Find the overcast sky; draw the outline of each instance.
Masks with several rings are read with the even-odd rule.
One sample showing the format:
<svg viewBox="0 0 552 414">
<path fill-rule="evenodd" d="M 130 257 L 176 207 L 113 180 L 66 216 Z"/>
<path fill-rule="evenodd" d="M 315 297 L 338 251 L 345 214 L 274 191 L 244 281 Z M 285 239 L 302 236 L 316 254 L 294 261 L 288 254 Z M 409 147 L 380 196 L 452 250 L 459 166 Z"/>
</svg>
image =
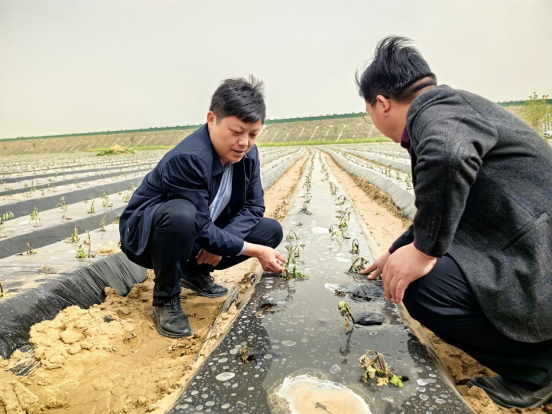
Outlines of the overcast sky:
<svg viewBox="0 0 552 414">
<path fill-rule="evenodd" d="M 349 0 L 198 1 L 142 0 L 0 0 L 0 138 L 180 125 L 205 122 L 211 95 L 224 78 L 254 74 L 265 81 L 269 119 L 363 111 L 363 103 L 354 84 L 354 72 L 369 59 L 378 40 L 389 34 L 408 36 L 413 39 L 441 83 L 476 93 L 495 101 L 524 99 L 534 91 L 552 95 L 552 0 L 399 0 L 395 1 Z"/>
</svg>

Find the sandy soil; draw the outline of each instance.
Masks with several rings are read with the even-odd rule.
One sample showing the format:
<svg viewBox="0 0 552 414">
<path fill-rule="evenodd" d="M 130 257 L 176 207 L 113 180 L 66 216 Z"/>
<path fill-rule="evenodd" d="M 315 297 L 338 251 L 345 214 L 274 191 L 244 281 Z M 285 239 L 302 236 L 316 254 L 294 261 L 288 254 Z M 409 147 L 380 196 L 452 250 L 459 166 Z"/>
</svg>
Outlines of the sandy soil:
<svg viewBox="0 0 552 414">
<path fill-rule="evenodd" d="M 41 366 L 27 377 L 17 377 L 6 370 L 19 364 L 26 356 L 17 350 L 8 361 L 0 360 L 0 414 L 45 412 L 52 413 L 90 414 L 164 412 L 178 396 L 178 391 L 187 381 L 216 343 L 237 312 L 235 305 L 222 315 L 220 311 L 226 297 L 214 299 L 203 298 L 188 290 L 182 292 L 182 304 L 195 332 L 192 337 L 174 340 L 158 334 L 149 315 L 153 288 L 153 272 L 148 270 L 148 281 L 135 285 L 127 297 L 121 297 L 108 287 L 105 302 L 87 309 L 72 307 L 65 309 L 53 321 L 44 321 L 31 328 L 31 342 L 35 347 L 33 356 L 41 362 Z M 308 158 L 307 153 L 265 194 L 266 216 L 281 220 L 287 212 L 290 201 Z M 244 294 L 250 286 L 250 274 L 259 270 L 258 260 L 250 260 L 240 265 L 214 274 L 216 281 L 232 291 L 235 287 Z M 118 249 L 106 246 L 100 254 L 116 253 Z"/>
<path fill-rule="evenodd" d="M 336 176 L 351 198 L 376 241 L 381 245 L 382 250 L 388 248 L 396 238 L 402 234 L 411 222 L 403 218 L 398 210 L 392 203 L 387 195 L 365 181 L 351 176 L 335 163 L 330 157 L 326 156 L 329 165 Z M 540 408 L 524 410 L 516 409 L 507 410 L 494 404 L 483 390 L 475 387 L 470 389 L 465 385 L 469 379 L 475 376 L 491 376 L 495 374 L 462 351 L 444 342 L 429 330 L 424 328 L 437 352 L 449 370 L 460 392 L 466 401 L 476 413 L 481 414 L 503 413 L 510 412 L 517 413 L 548 414 L 552 413 L 552 403 Z"/>
</svg>

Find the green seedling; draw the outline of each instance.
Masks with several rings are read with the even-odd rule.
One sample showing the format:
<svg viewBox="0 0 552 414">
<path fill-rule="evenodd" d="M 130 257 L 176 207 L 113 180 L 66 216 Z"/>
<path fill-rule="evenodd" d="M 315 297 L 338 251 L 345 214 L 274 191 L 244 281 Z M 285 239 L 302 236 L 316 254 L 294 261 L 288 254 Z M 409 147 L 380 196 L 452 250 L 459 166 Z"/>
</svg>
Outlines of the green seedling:
<svg viewBox="0 0 552 414">
<path fill-rule="evenodd" d="M 354 327 L 354 320 L 349 305 L 344 301 L 340 301 L 338 304 L 338 309 L 340 312 L 341 316 L 343 316 L 345 321 L 345 332 L 348 333 L 349 327 L 349 323 L 350 321 Z"/>
<path fill-rule="evenodd" d="M 4 295 L 3 282 L 0 282 L 0 298 L 4 297 Z"/>
<path fill-rule="evenodd" d="M 95 214 L 95 209 L 94 204 L 95 200 L 92 200 L 91 206 L 90 207 L 87 212 L 89 214 Z"/>
<path fill-rule="evenodd" d="M 40 218 L 37 206 L 36 205 L 33 211 L 30 216 L 29 223 L 34 222 L 34 227 L 37 227 L 39 224 L 41 220 L 41 218 Z"/>
<path fill-rule="evenodd" d="M 128 203 L 130 199 L 131 196 L 130 195 L 128 192 L 125 192 L 122 199 L 123 199 L 123 201 Z"/>
<path fill-rule="evenodd" d="M 14 214 L 10 211 L 7 211 L 3 213 L 1 217 L 0 222 L 1 223 L 5 221 L 7 221 L 14 218 Z"/>
<path fill-rule="evenodd" d="M 356 239 L 355 238 L 352 242 L 351 252 L 353 255 L 357 255 L 360 254 L 360 250 L 359 241 Z"/>
<path fill-rule="evenodd" d="M 81 243 L 78 247 L 78 251 L 76 257 L 77 258 L 86 258 L 86 254 L 82 246 L 82 244 Z"/>
<path fill-rule="evenodd" d="M 397 375 L 393 373 L 386 362 L 383 355 L 373 350 L 369 350 L 359 359 L 359 363 L 365 371 L 361 378 L 363 382 L 368 382 L 378 377 L 377 385 L 380 386 L 387 385 L 390 383 L 395 386 L 401 388 L 403 387 L 403 381 L 407 381 L 408 377 Z"/>
<path fill-rule="evenodd" d="M 329 231 L 332 237 L 342 237 L 343 235 L 342 230 L 339 225 L 333 224 L 329 229 Z"/>
<path fill-rule="evenodd" d="M 288 245 L 284 248 L 286 248 L 288 255 L 288 257 L 281 272 L 280 277 L 286 280 L 297 279 L 308 279 L 308 276 L 297 270 L 295 250 L 298 246 Z"/>
<path fill-rule="evenodd" d="M 106 231 L 105 226 L 105 220 L 106 216 L 104 216 L 101 221 L 100 224 L 100 231 L 104 231 L 104 232 Z"/>
<path fill-rule="evenodd" d="M 361 270 L 363 270 L 368 263 L 368 262 L 364 257 L 360 257 L 355 260 L 351 266 L 348 271 L 349 274 L 354 273 L 358 274 Z"/>
</svg>

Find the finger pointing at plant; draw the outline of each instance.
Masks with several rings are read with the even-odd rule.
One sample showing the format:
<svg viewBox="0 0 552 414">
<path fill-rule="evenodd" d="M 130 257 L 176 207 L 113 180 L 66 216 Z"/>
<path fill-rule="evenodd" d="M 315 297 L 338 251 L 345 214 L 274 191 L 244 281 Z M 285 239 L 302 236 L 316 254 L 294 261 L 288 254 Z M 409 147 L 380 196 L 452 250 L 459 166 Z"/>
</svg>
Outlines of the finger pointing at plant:
<svg viewBox="0 0 552 414">
<path fill-rule="evenodd" d="M 379 257 L 368 267 L 360 272 L 361 275 L 365 275 L 369 274 L 368 279 L 375 279 L 382 274 L 385 265 L 390 255 L 391 254 L 387 251 Z"/>
</svg>

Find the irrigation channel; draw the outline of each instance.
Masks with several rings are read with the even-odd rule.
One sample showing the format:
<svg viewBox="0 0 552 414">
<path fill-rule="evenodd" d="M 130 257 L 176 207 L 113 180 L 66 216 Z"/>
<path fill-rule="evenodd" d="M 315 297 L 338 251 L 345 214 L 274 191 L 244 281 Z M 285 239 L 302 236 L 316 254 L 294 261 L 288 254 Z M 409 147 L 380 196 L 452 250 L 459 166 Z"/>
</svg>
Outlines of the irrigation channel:
<svg viewBox="0 0 552 414">
<path fill-rule="evenodd" d="M 140 170 L 138 177 L 128 178 L 129 171 L 134 171 L 136 164 L 129 164 L 108 180 L 95 178 L 76 186 L 72 184 L 52 188 L 42 197 L 39 190 L 32 192 L 23 201 L 6 200 L 0 203 L 0 212 L 13 211 L 14 217 L 3 222 L 0 228 L 0 282 L 4 292 L 0 297 L 0 356 L 7 359 L 17 348 L 30 357 L 14 370 L 15 374 L 26 375 L 37 367 L 38 362 L 32 358 L 32 350 L 28 343 L 31 326 L 44 320 L 55 318 L 60 311 L 75 304 L 84 309 L 105 300 L 104 287 L 111 287 L 121 296 L 126 296 L 135 283 L 143 282 L 146 278 L 146 270 L 130 262 L 117 248 L 120 237 L 117 222 L 113 223 L 124 209 L 132 192 L 149 170 Z M 272 186 L 293 164 L 305 155 L 305 148 L 291 148 L 261 156 L 261 179 L 265 190 Z M 97 169 L 115 163 L 109 160 L 94 164 Z M 80 227 L 78 239 L 72 241 L 74 226 Z M 160 151 L 144 158 L 151 162 L 151 157 L 162 158 Z M 37 206 L 39 219 L 33 220 L 31 212 Z M 65 209 L 60 206 L 60 197 L 65 199 Z M 13 186 L 21 186 L 21 182 L 14 182 Z M 82 247 L 82 254 L 77 254 Z"/>
<path fill-rule="evenodd" d="M 360 257 L 372 261 L 378 247 L 364 230 L 351 202 L 325 162 L 324 153 L 315 149 L 300 183 L 298 194 L 283 224 L 287 237 L 278 249 L 287 257 L 289 248 L 301 248 L 296 266 L 310 278 L 285 280 L 269 272 L 258 278 L 250 300 L 243 307 L 235 322 L 221 338 L 216 348 L 189 382 L 170 413 L 281 413 L 298 412 L 345 413 L 471 413 L 433 350 L 424 345 L 408 325 L 411 321 L 393 304 L 384 301 L 381 281 L 372 281 L 348 271 L 354 261 Z M 358 361 L 368 349 L 380 352 L 394 373 L 408 378 L 401 389 L 390 384 L 378 386 L 375 380 L 360 381 L 364 372 Z M 345 322 L 338 308 L 339 301 L 347 301 L 356 324 L 346 332 Z M 330 226 L 346 221 L 343 234 L 333 227 L 333 235 L 329 230 Z M 358 240 L 359 254 L 352 254 L 353 240 Z"/>
</svg>

